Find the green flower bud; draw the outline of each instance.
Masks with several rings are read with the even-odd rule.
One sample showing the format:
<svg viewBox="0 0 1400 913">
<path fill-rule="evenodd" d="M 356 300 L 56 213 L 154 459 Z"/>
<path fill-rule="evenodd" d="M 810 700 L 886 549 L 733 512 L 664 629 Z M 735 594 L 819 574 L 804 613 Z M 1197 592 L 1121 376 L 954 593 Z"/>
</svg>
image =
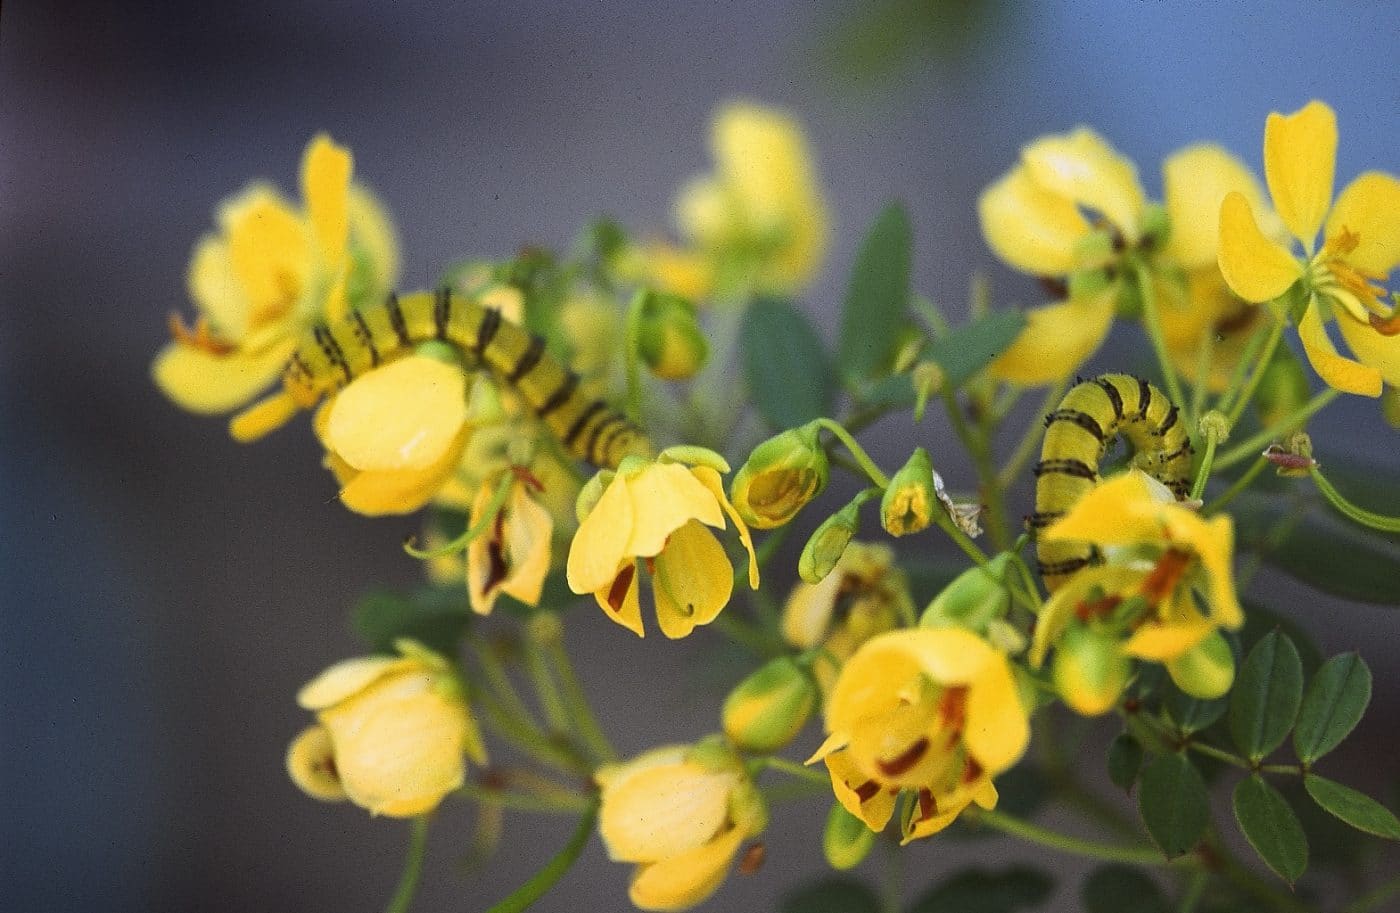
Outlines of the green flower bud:
<svg viewBox="0 0 1400 913">
<path fill-rule="evenodd" d="M 751 836 L 756 836 L 766 829 L 769 819 L 767 805 L 758 789 L 746 775 L 733 789 L 730 796 L 729 809 L 730 818 L 735 826 Z"/>
<path fill-rule="evenodd" d="M 867 856 L 874 843 L 876 835 L 861 819 L 851 814 L 840 803 L 834 803 L 828 816 L 823 835 L 823 849 L 827 860 L 833 869 L 844 871 L 855 867 Z"/>
<path fill-rule="evenodd" d="M 1122 651 L 1116 637 L 1080 625 L 1068 630 L 1057 645 L 1052 672 L 1057 692 L 1070 708 L 1085 716 L 1100 716 L 1115 706 L 1128 681 L 1131 670 L 1130 660 Z"/>
<path fill-rule="evenodd" d="M 1216 410 L 1209 410 L 1199 419 L 1198 426 L 1200 432 L 1203 437 L 1214 436 L 1217 444 L 1223 444 L 1228 441 L 1231 427 L 1228 417 Z"/>
<path fill-rule="evenodd" d="M 789 744 L 798 734 L 807 721 L 816 703 L 816 686 L 810 675 L 790 657 L 780 657 L 770 661 L 737 685 L 725 700 L 722 710 L 722 723 L 725 734 L 735 746 L 742 750 L 760 754 L 770 754 Z"/>
<path fill-rule="evenodd" d="M 824 489 L 829 477 L 829 461 L 819 439 L 819 429 L 814 423 L 780 433 L 758 445 L 732 479 L 730 500 L 749 527 L 764 529 L 784 525 Z"/>
<path fill-rule="evenodd" d="M 1226 693 L 1233 683 L 1235 672 L 1234 656 L 1227 641 L 1219 631 L 1215 631 L 1194 647 L 1167 663 L 1168 673 L 1177 687 L 1190 696 L 1204 700 L 1216 698 Z"/>
<path fill-rule="evenodd" d="M 1298 358 L 1285 346 L 1278 346 L 1266 369 L 1255 396 L 1255 404 L 1260 420 L 1266 427 L 1275 424 L 1291 413 L 1301 408 L 1308 400 L 1311 394 L 1307 372 Z"/>
<path fill-rule="evenodd" d="M 930 628 L 960 627 L 979 632 L 985 632 L 988 623 L 994 619 L 1003 617 L 1009 609 L 1010 597 L 1004 582 L 1011 556 L 1004 552 L 990 559 L 986 568 L 975 566 L 962 573 L 943 589 L 927 607 L 919 621 L 919 626 Z"/>
<path fill-rule="evenodd" d="M 637 333 L 638 353 L 656 376 L 669 380 L 684 380 L 693 377 L 704 365 L 708 356 L 708 343 L 697 321 L 694 306 L 684 299 L 668 294 L 650 293 L 643 305 Z"/>
<path fill-rule="evenodd" d="M 809 538 L 799 558 L 798 571 L 800 578 L 810 584 L 818 583 L 834 570 L 859 527 L 859 508 L 877 493 L 877 489 L 866 489 L 839 511 L 826 519 Z"/>
<path fill-rule="evenodd" d="M 933 468 L 927 451 L 918 446 L 907 462 L 894 476 L 885 490 L 881 505 L 882 525 L 889 534 L 896 537 L 921 531 L 932 523 L 932 513 L 936 496 Z"/>
</svg>

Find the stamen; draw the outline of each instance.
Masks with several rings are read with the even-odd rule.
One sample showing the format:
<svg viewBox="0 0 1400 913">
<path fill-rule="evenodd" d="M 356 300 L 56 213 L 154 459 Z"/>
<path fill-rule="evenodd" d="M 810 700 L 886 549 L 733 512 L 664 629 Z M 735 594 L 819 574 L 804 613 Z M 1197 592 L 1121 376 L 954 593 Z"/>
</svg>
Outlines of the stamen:
<svg viewBox="0 0 1400 913">
<path fill-rule="evenodd" d="M 1157 563 L 1141 584 L 1141 591 L 1151 604 L 1158 603 L 1174 590 L 1190 565 L 1193 558 L 1191 553 L 1177 549 L 1168 549 L 1159 559 Z"/>
</svg>

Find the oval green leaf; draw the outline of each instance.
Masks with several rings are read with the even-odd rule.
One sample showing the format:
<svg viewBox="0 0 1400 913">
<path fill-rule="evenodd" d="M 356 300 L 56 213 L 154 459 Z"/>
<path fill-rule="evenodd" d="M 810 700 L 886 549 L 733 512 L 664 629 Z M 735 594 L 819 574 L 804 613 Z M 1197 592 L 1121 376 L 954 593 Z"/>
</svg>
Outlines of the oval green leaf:
<svg viewBox="0 0 1400 913">
<path fill-rule="evenodd" d="M 1168 754 L 1155 757 L 1143 771 L 1139 794 L 1139 811 L 1151 837 L 1170 859 L 1180 855 L 1194 847 L 1205 830 L 1209 816 L 1208 794 L 1200 774 L 1187 758 L 1179 754 Z"/>
<path fill-rule="evenodd" d="M 1122 732 L 1111 743 L 1108 750 L 1107 765 L 1110 780 L 1121 789 L 1130 791 L 1135 783 L 1141 768 L 1144 753 L 1141 745 L 1133 735 L 1127 732 Z"/>
<path fill-rule="evenodd" d="M 745 314 L 741 332 L 745 376 L 752 400 L 765 421 L 774 429 L 792 428 L 829 413 L 832 407 L 834 388 L 830 357 L 810 321 L 790 301 L 774 298 L 759 298 L 750 304 Z"/>
<path fill-rule="evenodd" d="M 1170 913 L 1171 906 L 1156 882 L 1143 870 L 1130 866 L 1115 863 L 1101 866 L 1093 871 L 1085 880 L 1081 889 L 1081 901 L 1085 913 L 1122 913 L 1127 910 L 1136 913 Z"/>
<path fill-rule="evenodd" d="M 1306 871 L 1308 859 L 1308 846 L 1306 837 L 1296 816 L 1282 794 L 1256 773 L 1242 780 L 1234 791 L 1233 806 L 1236 819 L 1244 835 L 1266 865 L 1291 886 Z"/>
<path fill-rule="evenodd" d="M 1332 657 L 1317 672 L 1309 686 L 1301 707 L 1293 738 L 1296 754 L 1301 761 L 1309 765 L 1335 748 L 1352 730 L 1362 717 L 1371 697 L 1372 679 L 1368 666 L 1360 656 L 1353 652 Z"/>
<path fill-rule="evenodd" d="M 1296 648 L 1287 636 L 1275 631 L 1261 638 L 1245 659 L 1232 691 L 1229 710 L 1229 725 L 1232 736 L 1241 753 L 1253 761 L 1258 761 L 1276 749 L 1287 736 L 1297 717 L 1302 695 L 1303 679 L 1301 662 Z"/>
<path fill-rule="evenodd" d="M 843 377 L 858 383 L 873 379 L 889 371 L 901 328 L 905 325 L 910 292 L 912 257 L 912 231 L 908 217 L 901 203 L 889 203 L 878 215 L 865 236 L 857 255 L 844 301 L 837 362 Z"/>
<path fill-rule="evenodd" d="M 1228 701 L 1224 697 L 1207 700 L 1198 699 L 1185 694 L 1173 686 L 1165 699 L 1166 708 L 1181 735 L 1189 735 L 1207 729 L 1223 716 L 1228 706 Z"/>
<path fill-rule="evenodd" d="M 1304 786 L 1308 793 L 1318 805 L 1331 814 L 1360 831 L 1391 840 L 1400 840 L 1400 821 L 1389 809 L 1359 791 L 1310 773 L 1304 779 Z"/>
</svg>

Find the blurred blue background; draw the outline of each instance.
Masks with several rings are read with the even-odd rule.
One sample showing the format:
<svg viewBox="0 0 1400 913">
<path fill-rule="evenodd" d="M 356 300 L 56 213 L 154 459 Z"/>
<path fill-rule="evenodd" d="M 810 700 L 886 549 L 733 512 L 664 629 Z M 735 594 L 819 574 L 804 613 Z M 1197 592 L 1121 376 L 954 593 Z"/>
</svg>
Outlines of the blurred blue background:
<svg viewBox="0 0 1400 913">
<path fill-rule="evenodd" d="M 708 164 L 706 122 L 717 102 L 740 95 L 789 108 L 805 123 L 838 224 L 837 242 L 805 306 L 829 334 L 860 230 L 888 198 L 907 200 L 915 225 L 918 287 L 958 312 L 972 269 L 991 270 L 1001 304 L 1037 302 L 1034 284 L 996 269 L 976 230 L 974 197 L 1033 135 L 1090 123 L 1139 164 L 1148 189 L 1159 193 L 1161 157 L 1192 140 L 1217 139 L 1258 167 L 1264 115 L 1322 97 L 1337 109 L 1342 130 L 1338 185 L 1364 168 L 1397 169 L 1400 86 L 1394 63 L 1400 4 L 1059 2 L 960 5 L 929 15 L 926 3 L 476 4 L 409 2 L 78 3 L 7 0 L 0 21 L 0 478 L 3 494 L 0 907 L 10 910 L 378 910 L 397 876 L 405 826 L 303 799 L 282 774 L 284 744 L 306 721 L 292 699 L 298 686 L 326 665 L 361 649 L 344 622 L 347 606 L 370 585 L 414 581 L 418 568 L 397 549 L 409 520 L 368 522 L 341 509 L 304 425 L 247 448 L 229 442 L 222 423 L 184 416 L 158 396 L 147 376 L 170 310 L 185 308 L 185 261 L 219 200 L 259 175 L 292 190 L 302 145 L 322 128 L 355 151 L 357 175 L 382 195 L 403 234 L 405 288 L 422 287 L 461 254 L 508 255 L 528 241 L 560 246 L 600 211 L 638 230 L 664 230 L 674 189 Z M 696 699 L 680 669 L 707 656 L 703 635 L 681 645 L 632 637 L 590 615 L 570 633 L 590 662 L 582 672 L 625 752 L 714 729 L 717 695 Z M 1379 608 L 1345 606 L 1269 580 L 1273 604 L 1315 630 L 1329 651 L 1359 647 L 1380 673 L 1372 712 L 1334 768 L 1378 783 L 1399 773 L 1393 725 L 1400 696 L 1396 617 Z M 505 856 L 469 878 L 455 870 L 470 831 L 470 811 L 452 809 L 435 829 L 421 909 L 479 909 L 509 892 L 564 840 L 560 822 L 511 815 Z M 705 909 L 770 908 L 782 889 L 823 867 L 815 841 L 822 807 L 776 815 L 764 874 L 732 881 Z M 626 909 L 626 869 L 607 864 L 597 842 L 543 909 Z M 1316 424 L 1316 436 L 1398 467 L 1396 440 L 1369 403 L 1347 402 Z M 912 887 L 964 861 L 1027 857 L 1003 841 L 958 845 L 933 842 L 911 848 L 904 866 Z M 910 449 L 908 425 L 883 425 L 874 436 L 891 452 Z M 947 428 L 930 420 L 917 439 L 936 450 Z M 1116 334 L 1114 346 L 1139 346 L 1136 331 Z M 1056 903 L 1076 909 L 1072 883 Z"/>
</svg>

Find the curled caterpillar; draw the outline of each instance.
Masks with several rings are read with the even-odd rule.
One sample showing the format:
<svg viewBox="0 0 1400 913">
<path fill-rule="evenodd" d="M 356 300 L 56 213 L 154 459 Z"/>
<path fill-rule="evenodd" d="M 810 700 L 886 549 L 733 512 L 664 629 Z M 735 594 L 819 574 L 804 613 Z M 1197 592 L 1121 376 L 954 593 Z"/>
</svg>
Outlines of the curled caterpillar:
<svg viewBox="0 0 1400 913">
<path fill-rule="evenodd" d="M 299 409 L 308 409 L 364 373 L 411 350 L 417 344 L 432 340 L 446 341 L 516 392 L 572 455 L 600 467 L 615 468 L 627 454 L 649 455 L 651 445 L 642 431 L 605 401 L 589 397 L 579 388 L 579 377 L 546 353 L 544 338 L 502 318 L 498 309 L 485 307 L 447 289 L 390 296 L 381 305 L 356 309 L 338 323 L 312 326 L 291 356 L 282 377 L 283 391 L 255 406 L 234 421 L 234 435 L 247 441 L 275 428 Z"/>
<path fill-rule="evenodd" d="M 1037 477 L 1035 511 L 1027 520 L 1033 535 L 1057 521 L 1099 481 L 1098 465 L 1110 442 L 1121 433 L 1134 447 L 1134 464 L 1163 483 L 1179 500 L 1189 494 L 1192 447 L 1176 406 L 1160 390 L 1144 380 L 1123 374 L 1107 374 L 1076 384 L 1046 418 L 1046 430 L 1040 460 L 1033 471 Z M 1071 542 L 1041 542 L 1037 544 L 1038 569 L 1048 590 L 1053 591 L 1077 570 L 1102 560 L 1095 548 Z"/>
</svg>

